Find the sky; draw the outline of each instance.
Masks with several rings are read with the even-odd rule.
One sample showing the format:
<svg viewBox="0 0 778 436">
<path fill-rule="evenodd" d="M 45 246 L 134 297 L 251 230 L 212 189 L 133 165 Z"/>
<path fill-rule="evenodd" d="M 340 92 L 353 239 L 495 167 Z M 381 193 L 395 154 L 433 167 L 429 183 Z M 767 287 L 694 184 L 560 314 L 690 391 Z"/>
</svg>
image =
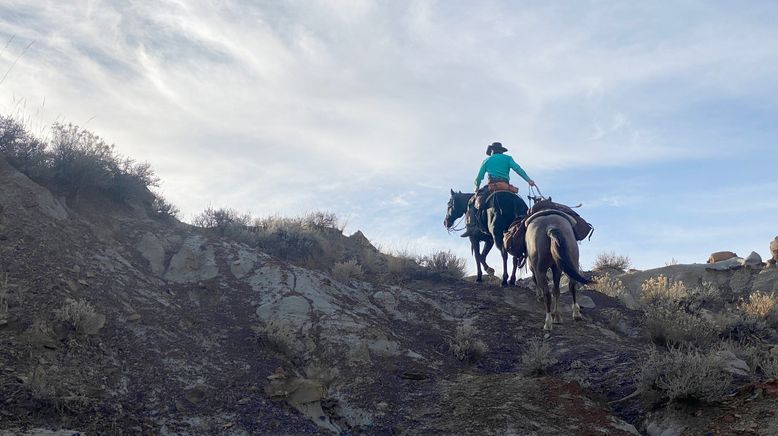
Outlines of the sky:
<svg viewBox="0 0 778 436">
<path fill-rule="evenodd" d="M 580 244 L 582 266 L 589 267 L 600 252 L 629 256 L 636 269 L 705 261 L 711 252 L 728 249 L 746 257 L 752 250 L 769 258 L 769 243 L 778 233 L 778 26 L 778 3 L 769 1 L 496 1 L 309 0 L 291 1 L 2 1 L 0 8 L 0 113 L 17 115 L 42 136 L 53 122 L 71 122 L 95 132 L 125 155 L 151 164 L 163 181 L 160 190 L 188 220 L 207 207 L 229 207 L 258 216 L 296 216 L 319 209 L 334 212 L 347 222 L 346 232 L 360 230 L 384 251 L 408 250 L 422 254 L 445 249 L 469 258 L 469 243 L 442 228 L 450 189 L 471 191 L 488 143 L 500 140 L 546 195 L 569 205 L 583 203 L 580 213 L 597 228 L 591 239 Z M 526 196 L 526 186 L 516 174 L 512 179 Z"/>
</svg>

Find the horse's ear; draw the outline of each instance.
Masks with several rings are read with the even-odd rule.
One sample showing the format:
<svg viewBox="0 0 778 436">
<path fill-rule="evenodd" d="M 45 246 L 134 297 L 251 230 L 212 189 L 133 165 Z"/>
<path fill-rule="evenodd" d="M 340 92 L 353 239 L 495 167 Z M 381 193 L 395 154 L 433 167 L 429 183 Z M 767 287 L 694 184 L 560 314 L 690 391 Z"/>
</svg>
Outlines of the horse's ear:
<svg viewBox="0 0 778 436">
<path fill-rule="evenodd" d="M 453 196 L 455 193 L 452 188 L 451 190 L 451 195 Z"/>
</svg>

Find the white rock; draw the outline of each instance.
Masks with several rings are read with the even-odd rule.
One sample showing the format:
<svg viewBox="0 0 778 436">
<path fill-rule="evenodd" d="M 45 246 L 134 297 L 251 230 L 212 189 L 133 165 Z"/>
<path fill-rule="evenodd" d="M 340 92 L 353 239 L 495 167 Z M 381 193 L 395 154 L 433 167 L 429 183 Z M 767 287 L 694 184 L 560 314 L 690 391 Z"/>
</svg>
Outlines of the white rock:
<svg viewBox="0 0 778 436">
<path fill-rule="evenodd" d="M 216 264 L 214 248 L 206 244 L 206 240 L 201 236 L 195 235 L 187 238 L 180 249 L 173 257 L 164 278 L 171 281 L 179 283 L 190 283 L 212 279 L 218 275 L 218 268 Z"/>
<path fill-rule="evenodd" d="M 164 263 L 165 251 L 162 243 L 153 233 L 146 233 L 136 245 L 136 249 L 140 252 L 141 256 L 149 262 L 149 265 L 153 273 L 160 276 L 164 271 Z"/>
</svg>

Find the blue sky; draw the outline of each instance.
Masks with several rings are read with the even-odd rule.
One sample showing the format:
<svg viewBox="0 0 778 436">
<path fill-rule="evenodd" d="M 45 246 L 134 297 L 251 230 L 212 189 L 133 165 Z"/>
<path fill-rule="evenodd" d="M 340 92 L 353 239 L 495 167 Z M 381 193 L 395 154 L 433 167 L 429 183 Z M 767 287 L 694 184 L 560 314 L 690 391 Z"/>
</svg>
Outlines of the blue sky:
<svg viewBox="0 0 778 436">
<path fill-rule="evenodd" d="M 778 161 L 778 3 L 693 1 L 653 2 L 595 1 L 526 2 L 504 1 L 84 1 L 71 3 L 10 0 L 0 4 L 0 41 L 10 41 L 0 55 L 0 74 L 10 73 L 0 85 L 0 112 L 23 114 L 35 131 L 56 121 L 79 123 L 114 143 L 122 154 L 150 162 L 163 179 L 162 192 L 190 218 L 209 205 L 230 207 L 262 216 L 332 210 L 348 221 L 347 231 L 361 230 L 382 248 L 426 252 L 445 248 L 467 257 L 467 244 L 441 227 L 450 188 L 469 191 L 488 143 L 501 140 L 546 194 L 566 204 L 584 203 L 581 213 L 597 227 L 593 239 L 581 244 L 582 265 L 589 266 L 596 255 L 607 250 L 629 256 L 637 268 L 659 267 L 674 259 L 682 263 L 703 262 L 711 251 L 732 250 L 744 256 L 754 250 L 767 257 L 769 241 L 777 235 L 778 185 L 775 168 Z"/>
</svg>

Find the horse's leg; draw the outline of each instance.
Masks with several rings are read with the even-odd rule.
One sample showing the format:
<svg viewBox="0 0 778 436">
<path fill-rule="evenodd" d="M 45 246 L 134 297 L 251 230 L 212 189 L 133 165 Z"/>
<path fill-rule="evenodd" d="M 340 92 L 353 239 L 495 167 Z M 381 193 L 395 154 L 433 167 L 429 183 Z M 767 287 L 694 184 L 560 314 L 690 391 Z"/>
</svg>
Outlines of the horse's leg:
<svg viewBox="0 0 778 436">
<path fill-rule="evenodd" d="M 507 264 L 508 254 L 506 250 L 501 245 L 497 247 L 499 248 L 501 254 L 503 267 L 502 284 L 500 284 L 504 287 L 508 287 L 508 271 L 507 273 L 508 268 Z"/>
<path fill-rule="evenodd" d="M 513 255 L 512 272 L 509 282 L 509 283 L 512 287 L 516 285 L 516 276 L 518 265 L 518 257 L 514 256 Z"/>
<path fill-rule="evenodd" d="M 550 331 L 552 330 L 553 319 L 552 318 L 552 305 L 551 294 L 548 282 L 545 273 L 540 274 L 536 274 L 535 282 L 543 296 L 545 305 L 546 313 L 544 325 L 543 330 Z M 536 273 L 540 270 L 536 265 L 533 269 Z"/>
<path fill-rule="evenodd" d="M 484 267 L 488 275 L 494 275 L 495 270 L 488 265 L 486 261 L 487 260 L 487 256 L 490 251 L 494 245 L 493 240 L 489 239 L 484 242 L 484 248 L 482 252 L 481 260 Z"/>
<path fill-rule="evenodd" d="M 561 314 L 559 309 L 560 293 L 560 283 L 562 271 L 558 266 L 554 265 L 552 268 L 553 282 L 553 321 L 556 324 L 562 324 L 562 319 Z"/>
<path fill-rule="evenodd" d="M 481 266 L 482 260 L 482 256 L 480 250 L 480 244 L 478 240 L 472 237 L 470 238 L 471 244 L 471 250 L 475 258 L 477 267 L 477 273 L 476 282 L 481 283 L 482 281 L 482 270 Z"/>
<path fill-rule="evenodd" d="M 573 279 L 569 279 L 569 290 L 572 296 L 573 303 L 572 304 L 572 315 L 574 320 L 583 320 L 582 316 L 580 312 L 580 308 L 577 302 L 576 289 L 576 283 Z"/>
</svg>

